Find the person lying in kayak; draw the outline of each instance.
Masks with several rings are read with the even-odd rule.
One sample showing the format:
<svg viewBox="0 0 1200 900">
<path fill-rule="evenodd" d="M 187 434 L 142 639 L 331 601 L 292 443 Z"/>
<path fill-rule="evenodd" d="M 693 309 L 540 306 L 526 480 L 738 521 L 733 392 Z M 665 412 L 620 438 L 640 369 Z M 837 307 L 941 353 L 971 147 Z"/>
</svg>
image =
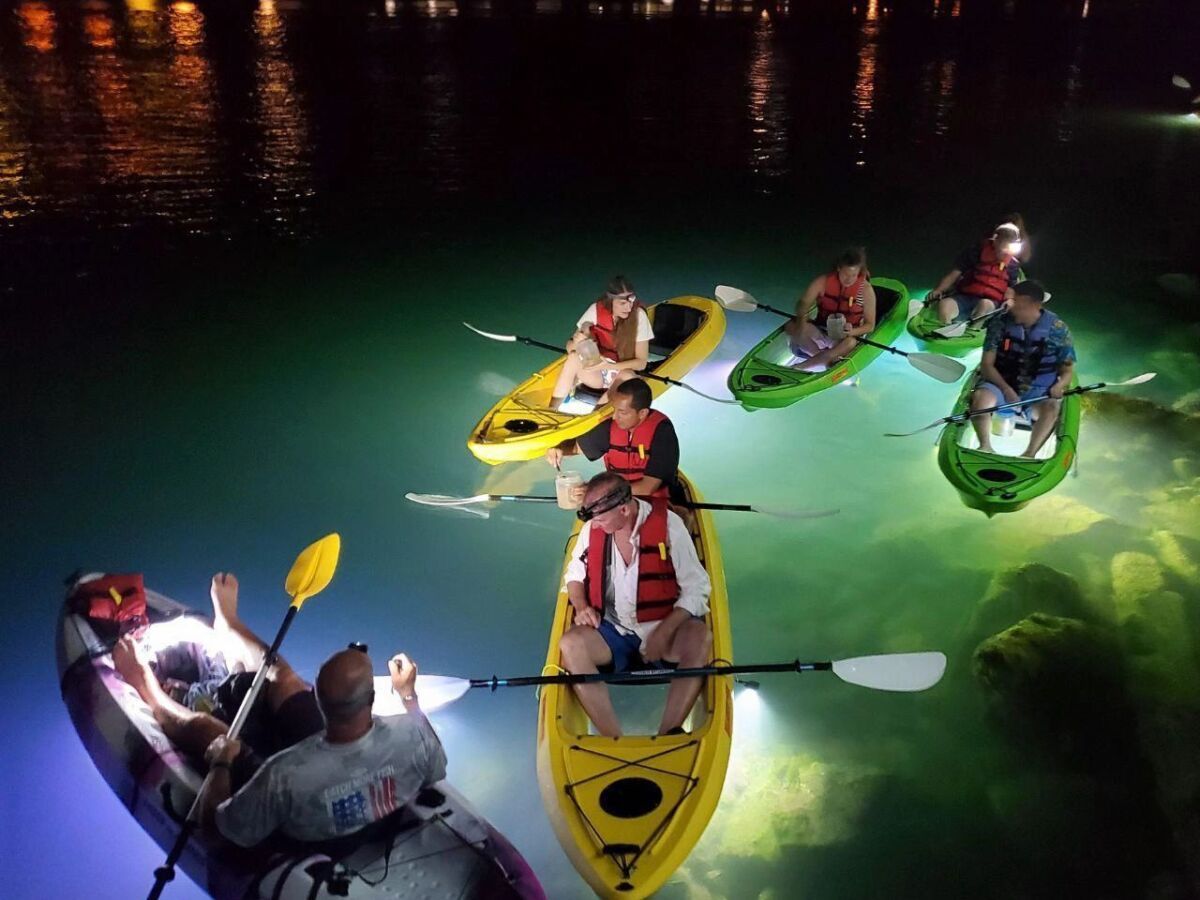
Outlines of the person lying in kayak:
<svg viewBox="0 0 1200 900">
<path fill-rule="evenodd" d="M 675 485 L 679 461 L 679 445 L 674 425 L 664 414 L 651 408 L 652 392 L 645 380 L 635 377 L 624 381 L 612 390 L 613 417 L 600 423 L 576 439 L 569 439 L 548 450 L 544 456 L 550 464 L 559 468 L 564 457 L 581 453 L 589 460 L 603 459 L 606 470 L 620 475 L 631 483 L 633 496 L 642 497 L 668 496 Z M 586 485 L 575 487 L 575 503 L 582 503 Z"/>
<path fill-rule="evenodd" d="M 1013 287 L 1020 278 L 1020 256 L 1024 249 L 1021 227 L 1011 221 L 997 226 L 991 237 L 983 239 L 978 245 L 963 250 L 952 268 L 926 297 L 927 302 L 938 302 L 938 313 L 944 325 L 955 321 L 983 316 L 1011 300 Z"/>
<path fill-rule="evenodd" d="M 981 410 L 1008 403 L 1044 397 L 1050 398 L 1024 407 L 1034 419 L 1029 443 L 1022 456 L 1032 458 L 1044 444 L 1057 422 L 1064 391 L 1071 382 L 1076 356 L 1069 328 L 1061 319 L 1044 307 L 1046 293 L 1039 281 L 1027 280 L 1016 285 L 1011 308 L 990 321 L 985 339 L 978 384 L 971 398 L 971 410 Z M 984 413 L 971 418 L 982 451 L 991 452 L 991 413 Z"/>
<path fill-rule="evenodd" d="M 389 660 L 393 686 L 409 715 L 373 718 L 374 683 L 371 660 L 363 650 L 347 649 L 334 654 L 321 666 L 314 691 L 280 658 L 266 681 L 266 705 L 283 749 L 263 761 L 267 751 L 227 738 L 228 725 L 214 716 L 189 709 L 172 699 L 161 687 L 141 644 L 129 635 L 113 647 L 114 666 L 125 681 L 135 688 L 175 747 L 208 763 L 212 776 L 201 817 L 202 824 L 215 827 L 226 838 L 242 846 L 253 846 L 277 831 L 295 840 L 315 843 L 355 833 L 403 806 L 424 787 L 445 777 L 446 757 L 435 732 L 421 712 L 414 688 L 417 668 L 403 653 Z M 231 574 L 219 573 L 213 580 L 214 628 L 239 665 L 257 668 L 265 657 L 266 645 L 237 618 L 237 581 Z"/>
<path fill-rule="evenodd" d="M 566 345 L 568 353 L 552 392 L 551 409 L 557 410 L 579 383 L 603 392 L 598 403 L 608 402 L 608 392 L 613 386 L 645 369 L 648 362 L 650 342 L 654 336 L 651 324 L 631 282 L 619 274 L 608 283 L 605 293 L 584 311 L 578 321 L 576 330 Z"/>
<path fill-rule="evenodd" d="M 574 614 L 574 626 L 563 634 L 559 647 L 564 668 L 573 673 L 596 673 L 600 667 L 619 672 L 654 664 L 700 667 L 709 663 L 713 636 L 704 620 L 712 585 L 683 521 L 669 509 L 663 497 L 648 502 L 633 496 L 630 483 L 615 473 L 605 472 L 589 480 L 578 516 L 584 520 L 563 580 Z M 579 700 L 600 735 L 618 737 L 622 731 L 605 683 L 574 685 Z M 678 733 L 702 687 L 702 678 L 672 680 L 658 734 Z"/>
<path fill-rule="evenodd" d="M 864 248 L 856 247 L 845 250 L 838 258 L 832 272 L 815 278 L 797 301 L 795 317 L 785 325 L 793 355 L 807 358 L 793 367 L 803 371 L 821 371 L 850 352 L 856 345 L 855 336 L 865 336 L 875 329 L 876 295 L 869 281 Z M 815 305 L 817 311 L 815 318 L 810 320 L 809 315 Z"/>
</svg>

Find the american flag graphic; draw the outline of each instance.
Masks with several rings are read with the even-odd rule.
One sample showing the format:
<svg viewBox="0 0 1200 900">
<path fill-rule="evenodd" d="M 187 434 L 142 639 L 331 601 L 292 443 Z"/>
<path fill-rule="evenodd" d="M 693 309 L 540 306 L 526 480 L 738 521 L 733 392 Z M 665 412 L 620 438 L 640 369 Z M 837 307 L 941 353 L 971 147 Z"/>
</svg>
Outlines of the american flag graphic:
<svg viewBox="0 0 1200 900">
<path fill-rule="evenodd" d="M 390 776 L 384 776 L 377 782 L 369 786 L 369 790 L 373 812 L 376 820 L 382 819 L 392 812 L 397 808 L 396 799 L 395 780 Z"/>
</svg>

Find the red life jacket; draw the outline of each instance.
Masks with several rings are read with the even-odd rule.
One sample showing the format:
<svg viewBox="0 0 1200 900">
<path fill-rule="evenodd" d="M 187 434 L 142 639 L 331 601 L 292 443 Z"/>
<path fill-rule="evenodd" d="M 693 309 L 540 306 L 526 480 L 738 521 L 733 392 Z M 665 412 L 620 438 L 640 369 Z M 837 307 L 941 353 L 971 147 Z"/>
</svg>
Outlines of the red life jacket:
<svg viewBox="0 0 1200 900">
<path fill-rule="evenodd" d="M 638 582 L 636 604 L 636 615 L 639 622 L 659 621 L 669 615 L 680 593 L 674 567 L 670 558 L 668 540 L 667 499 L 656 498 L 650 501 L 651 509 L 638 534 Z M 598 527 L 591 527 L 586 559 L 585 591 L 590 605 L 602 613 L 604 605 L 604 589 L 608 579 L 608 563 L 611 551 L 611 537 Z"/>
<path fill-rule="evenodd" d="M 596 321 L 592 327 L 592 336 L 596 341 L 600 352 L 602 356 L 612 361 L 619 361 L 615 332 L 616 326 L 611 309 L 597 301 L 596 305 Z M 640 301 L 634 303 L 629 315 L 636 318 L 642 308 Z"/>
<path fill-rule="evenodd" d="M 114 623 L 122 634 L 148 624 L 146 597 L 142 573 L 107 575 L 77 584 L 71 594 L 70 608 L 78 614 L 85 616 L 94 623 L 108 622 Z"/>
<path fill-rule="evenodd" d="M 957 293 L 989 299 L 997 303 L 1001 303 L 1009 286 L 1008 267 L 1016 262 L 1013 256 L 1000 257 L 996 254 L 991 238 L 984 240 L 980 248 L 979 260 L 973 269 L 962 276 L 956 289 Z"/>
<path fill-rule="evenodd" d="M 604 455 L 604 462 L 608 471 L 618 474 L 630 482 L 640 481 L 643 477 L 650 458 L 649 453 L 655 431 L 667 417 L 657 410 L 651 410 L 644 421 L 640 423 L 631 431 L 621 428 L 614 420 L 610 420 L 609 448 Z M 668 497 L 668 489 L 665 483 L 650 496 L 655 497 Z"/>
<path fill-rule="evenodd" d="M 816 325 L 824 327 L 829 316 L 835 313 L 841 313 L 852 328 L 861 325 L 864 314 L 862 295 L 870 274 L 863 269 L 850 287 L 843 286 L 836 271 L 826 276 L 825 285 L 817 303 Z"/>
</svg>

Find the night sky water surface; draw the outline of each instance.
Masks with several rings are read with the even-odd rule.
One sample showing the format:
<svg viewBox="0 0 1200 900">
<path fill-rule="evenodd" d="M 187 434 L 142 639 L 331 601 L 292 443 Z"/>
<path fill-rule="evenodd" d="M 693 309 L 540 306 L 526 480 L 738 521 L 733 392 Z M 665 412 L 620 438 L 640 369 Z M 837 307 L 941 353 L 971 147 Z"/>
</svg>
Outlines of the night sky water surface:
<svg viewBox="0 0 1200 900">
<path fill-rule="evenodd" d="M 536 349 L 485 343 L 459 322 L 559 341 L 612 273 L 626 272 L 649 301 L 734 284 L 782 307 L 849 242 L 867 243 L 872 272 L 901 279 L 920 297 L 1005 212 L 1024 212 L 1034 239 L 1031 273 L 1044 280 L 1077 338 L 1081 382 L 1160 372 L 1137 396 L 1160 405 L 1139 411 L 1103 401 L 1085 412 L 1078 476 L 1020 513 L 992 520 L 965 508 L 937 470 L 930 437 L 882 438 L 946 415 L 956 393 L 889 356 L 874 363 L 858 387 L 836 388 L 787 410 L 750 413 L 673 390 L 659 404 L 678 426 L 684 468 L 710 501 L 842 510 L 836 518 L 804 521 L 727 514 L 719 519 L 738 663 L 943 648 L 952 660 L 944 683 L 922 696 L 876 694 L 817 677 L 765 676 L 758 711 L 739 708 L 727 790 L 705 838 L 663 897 L 1190 896 L 1198 887 L 1183 778 L 1161 722 L 1194 723 L 1196 674 L 1200 459 L 1197 267 L 1200 126 L 1169 79 L 1193 64 L 1197 22 L 1140 4 L 1134 16 L 1099 0 L 1031 18 L 1028 4 L 865 4 L 820 21 L 792 9 L 771 18 L 702 3 L 696 15 L 653 4 L 488 9 L 437 2 L 328 8 L 308 3 L 7 3 L 0 17 L 0 287 L 4 292 L 5 554 L 10 596 L 4 671 L 11 686 L 0 835 L 7 897 L 142 896 L 162 855 L 112 795 L 83 750 L 58 696 L 52 646 L 62 578 L 77 567 L 143 571 L 154 589 L 201 607 L 214 570 L 240 575 L 245 620 L 269 637 L 287 607 L 281 582 L 298 550 L 333 529 L 345 548 L 335 583 L 297 618 L 284 652 L 303 674 L 351 639 L 411 652 L 427 672 L 523 675 L 540 669 L 569 516 L 537 505 L 494 506 L 488 520 L 410 505 L 403 493 L 546 492 L 552 471 L 541 461 L 490 469 L 466 453 L 465 438 L 495 397 L 548 360 Z M 970 658 L 979 640 L 1016 622 L 976 611 L 996 574 L 1032 560 L 1075 578 L 1098 622 L 1118 628 L 1116 741 L 1080 693 L 1066 693 L 1059 719 L 1082 722 L 1064 738 L 1039 719 L 990 715 Z M 552 898 L 588 895 L 551 833 L 536 785 L 532 694 L 471 695 L 435 715 L 455 782 L 528 858 Z M 776 323 L 766 314 L 730 314 L 724 344 L 686 380 L 720 396 L 733 363 Z M 1083 734 L 1110 753 L 1062 752 Z M 201 896 L 183 876 L 168 896 Z M 1131 638 L 1128 603 L 1145 612 Z"/>
</svg>

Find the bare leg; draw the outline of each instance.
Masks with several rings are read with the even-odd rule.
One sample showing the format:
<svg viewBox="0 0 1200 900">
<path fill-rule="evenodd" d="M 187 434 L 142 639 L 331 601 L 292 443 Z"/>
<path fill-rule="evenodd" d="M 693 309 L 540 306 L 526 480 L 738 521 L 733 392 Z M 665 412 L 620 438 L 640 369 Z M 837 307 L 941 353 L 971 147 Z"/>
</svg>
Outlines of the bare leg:
<svg viewBox="0 0 1200 900">
<path fill-rule="evenodd" d="M 993 452 L 990 441 L 992 413 L 972 416 L 971 422 L 979 441 L 979 449 L 985 452 Z M 981 388 L 974 391 L 971 397 L 970 406 L 972 412 L 982 409 L 987 409 L 995 405 L 994 396 L 990 390 Z"/>
<path fill-rule="evenodd" d="M 973 309 L 971 314 L 971 318 L 977 318 L 991 312 L 996 308 L 996 304 L 991 300 L 985 298 L 980 300 Z"/>
<path fill-rule="evenodd" d="M 1031 431 L 1030 442 L 1021 456 L 1032 459 L 1045 443 L 1058 421 L 1062 400 L 1048 399 L 1036 405 L 1036 417 Z"/>
<path fill-rule="evenodd" d="M 831 365 L 845 356 L 855 347 L 857 342 L 852 338 L 846 338 L 836 344 L 813 355 L 803 362 L 794 367 L 801 371 L 815 371 L 827 369 Z"/>
<path fill-rule="evenodd" d="M 210 715 L 190 710 L 169 697 L 159 684 L 147 661 L 140 657 L 134 641 L 127 637 L 119 641 L 112 651 L 114 666 L 123 679 L 135 689 L 146 704 L 170 741 L 186 753 L 201 758 L 213 739 L 229 731 L 224 723 Z"/>
<path fill-rule="evenodd" d="M 789 336 L 790 348 L 794 351 L 798 350 L 810 358 L 822 350 L 821 340 L 825 337 L 823 332 L 809 321 L 805 320 L 801 322 L 790 321 L 785 327 Z"/>
<path fill-rule="evenodd" d="M 673 662 L 677 661 L 681 667 L 688 668 L 702 667 L 710 661 L 712 644 L 712 635 L 706 624 L 701 619 L 692 619 L 680 626 L 672 639 L 668 660 Z M 682 725 L 695 702 L 703 686 L 704 678 L 672 679 L 658 733 L 662 735 Z"/>
<path fill-rule="evenodd" d="M 958 303 L 952 295 L 951 297 L 944 297 L 938 301 L 938 314 L 943 324 L 951 324 L 959 314 L 959 310 Z"/>
<path fill-rule="evenodd" d="M 597 372 L 592 371 L 584 372 L 578 353 L 571 351 L 567 355 L 552 392 L 550 408 L 556 410 L 575 387 L 577 383 L 581 382 L 592 388 L 599 389 L 603 387 L 602 376 Z"/>
<path fill-rule="evenodd" d="M 238 581 L 232 573 L 220 572 L 213 577 L 210 591 L 214 614 L 214 629 L 222 640 L 222 647 L 231 670 L 258 671 L 269 647 L 243 623 L 237 615 L 238 599 Z M 283 658 L 279 656 L 276 663 L 267 674 L 267 692 L 268 702 L 272 709 L 277 709 L 294 694 L 308 689 L 308 685 L 295 673 Z"/>
<path fill-rule="evenodd" d="M 565 633 L 560 640 L 560 651 L 564 667 L 573 674 L 592 674 L 598 671 L 598 666 L 612 662 L 611 651 L 597 629 L 584 625 L 576 625 Z M 616 737 L 621 735 L 620 723 L 613 707 L 607 685 L 599 683 L 573 685 L 580 702 L 599 734 L 608 737 Z"/>
</svg>

